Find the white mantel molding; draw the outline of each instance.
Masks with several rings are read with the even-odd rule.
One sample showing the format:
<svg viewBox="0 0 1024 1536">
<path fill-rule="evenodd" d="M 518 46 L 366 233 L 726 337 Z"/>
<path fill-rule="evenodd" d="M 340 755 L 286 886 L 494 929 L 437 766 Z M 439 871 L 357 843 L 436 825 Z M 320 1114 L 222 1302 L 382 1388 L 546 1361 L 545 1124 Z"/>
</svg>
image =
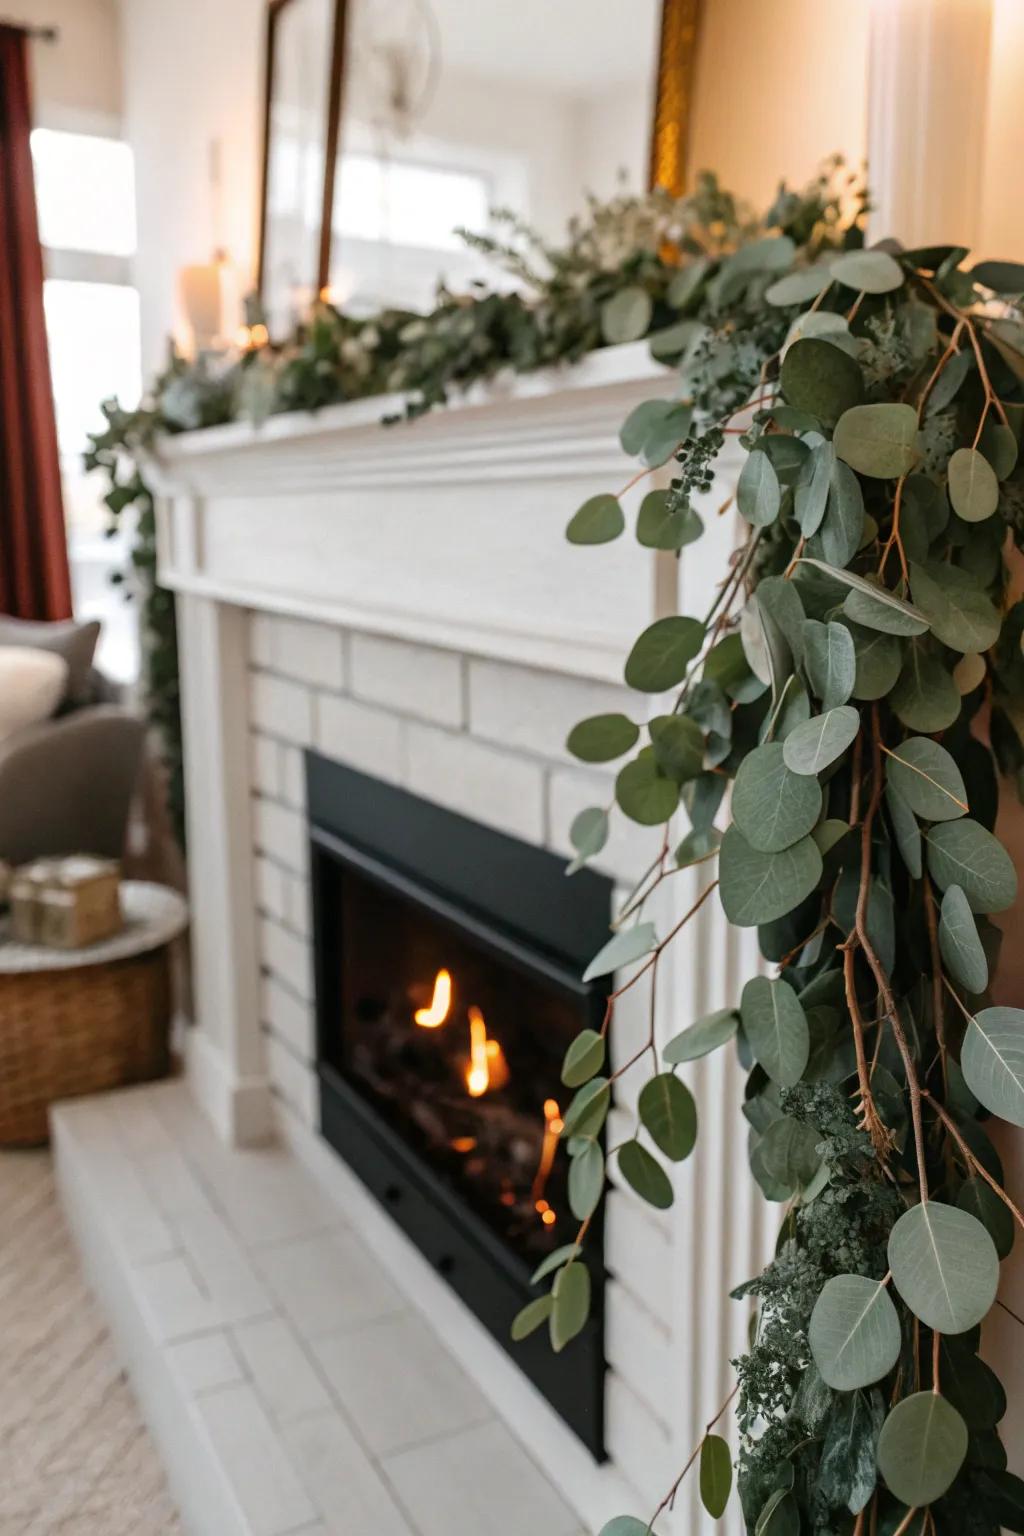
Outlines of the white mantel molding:
<svg viewBox="0 0 1024 1536">
<path fill-rule="evenodd" d="M 619 448 L 618 429 L 633 405 L 671 388 L 672 379 L 639 343 L 597 352 L 575 367 L 520 376 L 475 388 L 426 417 L 383 427 L 381 418 L 402 408 L 399 397 L 378 397 L 305 414 L 275 416 L 258 427 L 239 423 L 164 439 L 149 467 L 157 492 L 161 581 L 178 592 L 340 624 L 591 677 L 621 679 L 622 658 L 641 627 L 678 607 L 677 562 L 624 540 L 610 547 L 573 550 L 562 537 L 567 518 L 588 495 L 622 488 L 635 469 Z M 625 498 L 630 511 L 655 481 L 651 477 Z"/>
</svg>

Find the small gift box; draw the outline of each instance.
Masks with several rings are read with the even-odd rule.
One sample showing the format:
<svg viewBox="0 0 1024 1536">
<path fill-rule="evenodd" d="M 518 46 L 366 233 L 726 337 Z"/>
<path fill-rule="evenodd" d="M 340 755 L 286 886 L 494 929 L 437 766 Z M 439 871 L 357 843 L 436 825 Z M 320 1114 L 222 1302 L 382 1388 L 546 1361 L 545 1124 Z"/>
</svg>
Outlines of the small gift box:
<svg viewBox="0 0 1024 1536">
<path fill-rule="evenodd" d="M 120 931 L 124 923 L 120 905 L 120 875 L 118 863 L 84 854 L 40 860 L 16 870 L 10 886 L 11 937 L 17 942 L 41 944 L 55 949 L 72 950 L 96 943 Z"/>
</svg>

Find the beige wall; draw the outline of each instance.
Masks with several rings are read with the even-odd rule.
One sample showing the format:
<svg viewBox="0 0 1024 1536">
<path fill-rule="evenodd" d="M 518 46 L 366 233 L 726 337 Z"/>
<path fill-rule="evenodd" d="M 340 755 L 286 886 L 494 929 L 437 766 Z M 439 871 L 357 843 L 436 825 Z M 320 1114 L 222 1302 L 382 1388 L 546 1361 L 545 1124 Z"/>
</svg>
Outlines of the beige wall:
<svg viewBox="0 0 1024 1536">
<path fill-rule="evenodd" d="M 692 170 L 716 170 L 727 187 L 762 205 L 768 205 L 782 177 L 797 186 L 809 179 L 822 159 L 839 150 L 856 166 L 864 159 L 866 135 L 866 74 L 869 0 L 772 0 L 705 0 L 699 47 L 690 161 Z"/>
<path fill-rule="evenodd" d="M 79 131 L 109 131 L 117 126 L 121 108 L 121 74 L 117 0 L 3 0 L 3 18 L 32 25 L 57 27 L 59 35 L 54 43 L 35 39 L 31 44 L 34 119 L 37 124 Z"/>
<path fill-rule="evenodd" d="M 1024 151 L 1024 3 L 1020 0 L 995 0 L 984 174 L 982 184 L 980 247 L 987 256 L 1024 260 L 1024 202 L 1021 197 L 1021 156 Z"/>
<path fill-rule="evenodd" d="M 162 363 L 166 336 L 181 324 L 177 296 L 177 275 L 183 265 L 208 261 L 218 241 L 241 268 L 247 285 L 255 267 L 262 92 L 264 0 L 122 0 L 122 48 L 124 63 L 124 125 L 136 157 L 139 240 L 136 272 L 141 302 L 144 374 L 150 374 Z M 216 141 L 221 169 L 219 207 L 211 187 L 211 147 Z"/>
</svg>

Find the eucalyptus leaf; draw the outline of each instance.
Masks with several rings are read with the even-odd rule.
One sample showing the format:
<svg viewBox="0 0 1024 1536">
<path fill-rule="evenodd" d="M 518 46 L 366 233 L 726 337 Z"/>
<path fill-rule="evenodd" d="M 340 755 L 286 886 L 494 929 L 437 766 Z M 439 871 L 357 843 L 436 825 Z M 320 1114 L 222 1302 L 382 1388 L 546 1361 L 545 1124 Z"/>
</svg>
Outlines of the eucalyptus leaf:
<svg viewBox="0 0 1024 1536">
<path fill-rule="evenodd" d="M 807 1065 L 810 1049 L 809 1033 L 804 1009 L 792 988 L 784 981 L 759 976 L 751 978 L 744 986 L 741 1001 L 741 1016 L 745 1036 L 756 1058 L 772 1080 L 783 1087 L 790 1087 L 799 1082 Z"/>
<path fill-rule="evenodd" d="M 902 268 L 892 256 L 881 250 L 849 251 L 834 259 L 830 265 L 830 272 L 834 280 L 850 288 L 873 294 L 881 294 L 891 292 L 903 285 L 905 278 Z"/>
<path fill-rule="evenodd" d="M 713 1519 L 719 1519 L 724 1512 L 728 1503 L 732 1482 L 732 1468 L 731 1453 L 727 1442 L 720 1436 L 708 1432 L 702 1442 L 699 1469 L 699 1485 L 701 1500 L 705 1509 Z"/>
<path fill-rule="evenodd" d="M 652 718 L 648 724 L 655 760 L 661 770 L 679 783 L 693 779 L 700 773 L 704 754 L 704 737 L 696 721 L 688 716 L 673 714 Z"/>
<path fill-rule="evenodd" d="M 719 854 L 720 894 L 723 908 L 729 921 L 738 926 L 756 926 L 773 920 L 792 910 L 815 888 L 822 875 L 822 860 L 814 840 L 808 836 L 780 853 L 762 853 L 752 848 L 736 827 L 732 825 L 724 835 Z"/>
<path fill-rule="evenodd" d="M 774 307 L 787 307 L 808 302 L 819 296 L 831 283 L 833 279 L 827 267 L 822 265 L 793 271 L 776 280 L 765 292 L 765 301 Z"/>
<path fill-rule="evenodd" d="M 616 932 L 592 960 L 584 972 L 583 981 L 587 982 L 600 976 L 609 974 L 649 954 L 656 947 L 657 939 L 654 924 L 650 922 L 640 922 Z"/>
<path fill-rule="evenodd" d="M 735 1009 L 720 1009 L 703 1017 L 671 1039 L 663 1048 L 661 1054 L 663 1062 L 668 1065 L 675 1065 L 703 1057 L 736 1037 L 739 1021 Z"/>
<path fill-rule="evenodd" d="M 864 380 L 859 366 L 855 360 L 829 340 L 815 337 L 802 337 L 787 348 L 781 367 L 780 384 L 785 399 L 793 407 L 811 412 L 830 426 L 839 421 L 843 414 L 859 404 L 864 394 Z"/>
<path fill-rule="evenodd" d="M 886 753 L 886 775 L 918 816 L 930 822 L 956 820 L 968 812 L 967 793 L 960 771 L 951 755 L 943 746 L 927 737 L 911 737 Z"/>
<path fill-rule="evenodd" d="M 878 1445 L 878 1466 L 890 1491 L 909 1507 L 918 1508 L 929 1505 L 946 1493 L 958 1474 L 967 1453 L 968 1431 L 960 1415 L 940 1394 L 931 1391 L 912 1394 L 896 1404 L 883 1425 Z"/>
<path fill-rule="evenodd" d="M 732 803 L 734 821 L 750 845 L 758 851 L 767 853 L 778 852 L 793 845 L 810 832 L 819 818 L 822 804 L 821 790 L 816 780 L 794 772 L 785 765 L 783 744 L 771 743 L 756 748 L 744 758 L 736 775 Z"/>
<path fill-rule="evenodd" d="M 808 618 L 804 624 L 804 666 L 809 685 L 826 711 L 845 703 L 851 696 L 856 679 L 857 664 L 853 638 L 849 629 L 839 622 L 822 623 Z"/>
<path fill-rule="evenodd" d="M 563 1245 L 553 1251 L 544 1258 L 531 1276 L 530 1284 L 535 1285 L 566 1263 L 580 1255 L 582 1251 L 581 1245 L 575 1243 Z"/>
<path fill-rule="evenodd" d="M 910 577 L 914 602 L 925 615 L 933 632 L 942 643 L 961 653 L 986 651 L 996 642 L 1000 629 L 999 614 L 976 580 L 966 571 L 948 564 L 912 565 Z"/>
<path fill-rule="evenodd" d="M 903 653 L 900 637 L 862 626 L 851 620 L 845 620 L 850 628 L 855 654 L 855 675 L 852 696 L 861 701 L 872 701 L 885 697 L 895 686 L 903 666 Z"/>
<path fill-rule="evenodd" d="M 569 836 L 576 855 L 567 867 L 567 874 L 574 874 L 589 860 L 601 852 L 607 841 L 609 826 L 607 811 L 599 807 L 589 807 L 578 813 L 571 824 Z"/>
<path fill-rule="evenodd" d="M 581 1031 L 569 1045 L 564 1058 L 561 1075 L 562 1083 L 572 1088 L 578 1088 L 597 1074 L 605 1064 L 606 1044 L 604 1037 L 594 1030 L 589 1028 Z"/>
<path fill-rule="evenodd" d="M 580 760 L 591 763 L 600 763 L 612 760 L 623 755 L 634 746 L 639 738 L 639 726 L 620 713 L 610 713 L 591 717 L 578 723 L 569 734 L 566 745 L 569 752 Z"/>
<path fill-rule="evenodd" d="M 996 512 L 999 500 L 999 483 L 994 470 L 982 453 L 974 448 L 964 447 L 956 450 L 949 461 L 948 470 L 950 500 L 954 509 L 961 518 L 970 523 L 983 522 Z"/>
<path fill-rule="evenodd" d="M 619 1516 L 604 1524 L 598 1536 L 649 1536 L 650 1530 L 649 1523 L 630 1516 Z"/>
<path fill-rule="evenodd" d="M 635 1139 L 625 1143 L 618 1151 L 618 1165 L 622 1176 L 631 1188 L 644 1200 L 657 1209 L 667 1209 L 673 1204 L 673 1189 L 667 1174 L 651 1153 Z"/>
<path fill-rule="evenodd" d="M 670 820 L 679 803 L 679 786 L 676 779 L 665 774 L 656 761 L 653 752 L 643 753 L 620 770 L 615 782 L 615 796 L 617 804 L 630 819 L 644 826 L 661 825 Z"/>
<path fill-rule="evenodd" d="M 692 1094 L 682 1081 L 670 1072 L 661 1072 L 648 1079 L 641 1090 L 638 1099 L 638 1112 L 642 1123 L 659 1149 L 673 1161 L 681 1161 L 688 1157 L 696 1141 L 697 1129 L 697 1110 Z"/>
<path fill-rule="evenodd" d="M 1024 264 L 1008 261 L 985 260 L 975 264 L 969 275 L 972 280 L 1000 294 L 1024 295 Z"/>
<path fill-rule="evenodd" d="M 650 492 L 644 497 L 638 512 L 636 527 L 636 540 L 645 547 L 662 550 L 677 551 L 699 538 L 703 532 L 703 523 L 695 510 L 688 506 L 671 510 L 674 505 L 669 491 L 658 489 Z"/>
<path fill-rule="evenodd" d="M 931 1199 L 906 1211 L 893 1226 L 888 1241 L 888 1261 L 897 1290 L 914 1315 L 929 1327 L 945 1334 L 959 1334 L 973 1327 L 985 1317 L 994 1302 L 998 1281 L 998 1258 L 990 1236 L 980 1222 L 964 1210 Z"/>
<path fill-rule="evenodd" d="M 601 1077 L 592 1079 L 581 1087 L 574 1096 L 563 1117 L 562 1139 L 568 1141 L 575 1137 L 594 1137 L 598 1135 L 605 1121 L 610 1103 L 610 1085 L 606 1078 Z"/>
<path fill-rule="evenodd" d="M 817 1173 L 820 1160 L 817 1148 L 821 1138 L 814 1128 L 783 1115 L 770 1123 L 758 1142 L 751 1160 L 752 1171 L 769 1199 L 786 1200 L 812 1183 Z"/>
<path fill-rule="evenodd" d="M 799 475 L 794 490 L 794 510 L 798 525 L 806 538 L 813 537 L 821 525 L 825 514 L 831 484 L 833 467 L 837 462 L 830 442 L 822 442 L 815 446 Z"/>
<path fill-rule="evenodd" d="M 635 286 L 620 290 L 602 306 L 601 316 L 602 334 L 609 344 L 627 343 L 638 339 L 645 335 L 649 327 L 653 310 L 652 297 L 643 289 Z"/>
<path fill-rule="evenodd" d="M 844 1274 L 830 1278 L 816 1301 L 809 1324 L 808 1340 L 814 1361 L 824 1381 L 836 1390 L 851 1391 L 879 1381 L 891 1371 L 899 1359 L 902 1337 L 898 1315 L 884 1283 L 857 1274 Z"/>
<path fill-rule="evenodd" d="M 858 479 L 848 465 L 833 456 L 828 497 L 824 517 L 817 537 L 824 561 L 833 567 L 844 568 L 853 558 L 860 547 L 863 534 L 865 514 L 863 496 Z"/>
<path fill-rule="evenodd" d="M 568 1181 L 568 1194 L 570 1210 L 577 1220 L 585 1221 L 592 1215 L 600 1200 L 604 1185 L 604 1154 L 598 1142 L 593 1139 L 571 1160 Z"/>
<path fill-rule="evenodd" d="M 620 432 L 620 442 L 625 452 L 633 457 L 638 457 L 647 468 L 658 468 L 671 458 L 688 435 L 692 421 L 692 407 L 684 402 L 659 399 L 642 402 L 630 414 Z"/>
<path fill-rule="evenodd" d="M 921 878 L 923 863 L 923 843 L 919 826 L 911 808 L 898 789 L 890 782 L 886 788 L 886 801 L 900 854 L 911 877 L 916 880 Z"/>
<path fill-rule="evenodd" d="M 872 478 L 896 478 L 909 473 L 917 463 L 919 452 L 917 444 L 918 424 L 916 411 L 909 405 L 894 403 L 855 404 L 840 417 L 835 427 L 834 444 L 837 455 L 859 474 Z"/>
<path fill-rule="evenodd" d="M 979 995 L 987 988 L 989 976 L 988 963 L 967 898 L 960 886 L 953 884 L 948 887 L 942 898 L 938 935 L 939 946 L 943 962 L 953 979 L 972 994 Z"/>
<path fill-rule="evenodd" d="M 913 731 L 935 732 L 944 730 L 956 720 L 961 711 L 961 697 L 951 674 L 938 657 L 919 645 L 910 645 L 897 681 L 890 693 L 890 704 L 898 719 Z"/>
<path fill-rule="evenodd" d="M 929 827 L 923 834 L 926 845 L 929 872 L 941 891 L 954 884 L 961 886 L 973 912 L 999 912 L 1013 905 L 1017 892 L 1017 875 L 1012 860 L 996 837 L 974 820 L 966 818 Z"/>
<path fill-rule="evenodd" d="M 966 1179 L 957 1196 L 957 1205 L 979 1220 L 991 1236 L 1000 1260 L 1006 1258 L 1012 1250 L 1016 1231 L 1014 1217 L 1004 1202 L 981 1176 L 977 1175 Z"/>
<path fill-rule="evenodd" d="M 558 1354 L 584 1329 L 590 1313 L 591 1297 L 591 1283 L 589 1271 L 581 1260 L 573 1260 L 557 1272 L 552 1293 L 552 1308 L 549 1321 L 551 1346 Z"/>
<path fill-rule="evenodd" d="M 624 529 L 625 523 L 623 512 L 617 497 L 609 494 L 598 494 L 585 501 L 571 519 L 565 532 L 568 542 L 579 545 L 592 545 L 608 543 L 618 537 Z"/>
<path fill-rule="evenodd" d="M 860 729 L 860 715 L 855 707 L 843 704 L 795 728 L 787 737 L 783 745 L 785 763 L 795 774 L 816 775 L 840 757 L 852 743 Z"/>
<path fill-rule="evenodd" d="M 513 1320 L 510 1331 L 513 1342 L 520 1342 L 538 1329 L 550 1317 L 553 1306 L 553 1297 L 549 1294 L 533 1299 L 521 1309 Z"/>
<path fill-rule="evenodd" d="M 960 1064 L 967 1086 L 982 1105 L 1000 1118 L 1024 1128 L 1024 1010 L 1002 1006 L 986 1008 L 974 1015 L 967 1029 L 961 1051 Z"/>
<path fill-rule="evenodd" d="M 681 683 L 692 660 L 699 654 L 705 635 L 704 625 L 698 620 L 683 616 L 671 616 L 656 621 L 645 629 L 634 644 L 625 666 L 625 681 L 630 687 L 642 692 L 655 693 L 662 692 Z"/>
<path fill-rule="evenodd" d="M 740 513 L 748 523 L 755 527 L 765 527 L 776 521 L 781 505 L 781 490 L 777 473 L 768 454 L 756 448 L 747 455 L 737 483 L 737 505 Z"/>
<path fill-rule="evenodd" d="M 923 634 L 930 626 L 927 615 L 889 590 L 845 569 L 831 566 L 814 557 L 804 556 L 801 563 L 813 566 L 837 582 L 848 587 L 857 598 L 856 611 L 847 604 L 847 609 L 852 619 L 871 628 L 899 635 Z"/>
</svg>

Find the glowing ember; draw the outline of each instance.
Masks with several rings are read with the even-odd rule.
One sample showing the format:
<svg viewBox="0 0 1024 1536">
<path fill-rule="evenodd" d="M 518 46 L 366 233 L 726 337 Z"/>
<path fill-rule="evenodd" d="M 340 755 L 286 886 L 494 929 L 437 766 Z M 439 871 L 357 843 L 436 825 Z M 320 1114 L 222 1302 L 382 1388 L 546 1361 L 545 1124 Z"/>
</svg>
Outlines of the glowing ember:
<svg viewBox="0 0 1024 1536">
<path fill-rule="evenodd" d="M 429 1029 L 438 1028 L 446 1021 L 451 1007 L 452 987 L 451 975 L 447 969 L 440 969 L 435 979 L 432 999 L 429 1007 L 421 1007 L 415 1011 L 414 1018 L 417 1025 Z"/>
<path fill-rule="evenodd" d="M 531 1192 L 531 1196 L 544 1224 L 551 1225 L 556 1217 L 550 1210 L 547 1203 L 542 1197 L 553 1163 L 559 1138 L 563 1129 L 563 1122 L 557 1101 L 549 1098 L 544 1102 L 545 1127 L 541 1155 Z"/>
<path fill-rule="evenodd" d="M 500 1044 L 497 1040 L 488 1037 L 484 1018 L 479 1008 L 471 1006 L 468 1011 L 470 1030 L 470 1057 L 466 1072 L 466 1086 L 471 1097 L 480 1097 L 490 1089 L 498 1090 L 507 1082 L 509 1073 Z"/>
<path fill-rule="evenodd" d="M 475 1150 L 477 1143 L 476 1138 L 471 1136 L 462 1136 L 453 1139 L 450 1143 L 451 1148 L 456 1152 L 462 1154 L 467 1154 Z"/>
</svg>

